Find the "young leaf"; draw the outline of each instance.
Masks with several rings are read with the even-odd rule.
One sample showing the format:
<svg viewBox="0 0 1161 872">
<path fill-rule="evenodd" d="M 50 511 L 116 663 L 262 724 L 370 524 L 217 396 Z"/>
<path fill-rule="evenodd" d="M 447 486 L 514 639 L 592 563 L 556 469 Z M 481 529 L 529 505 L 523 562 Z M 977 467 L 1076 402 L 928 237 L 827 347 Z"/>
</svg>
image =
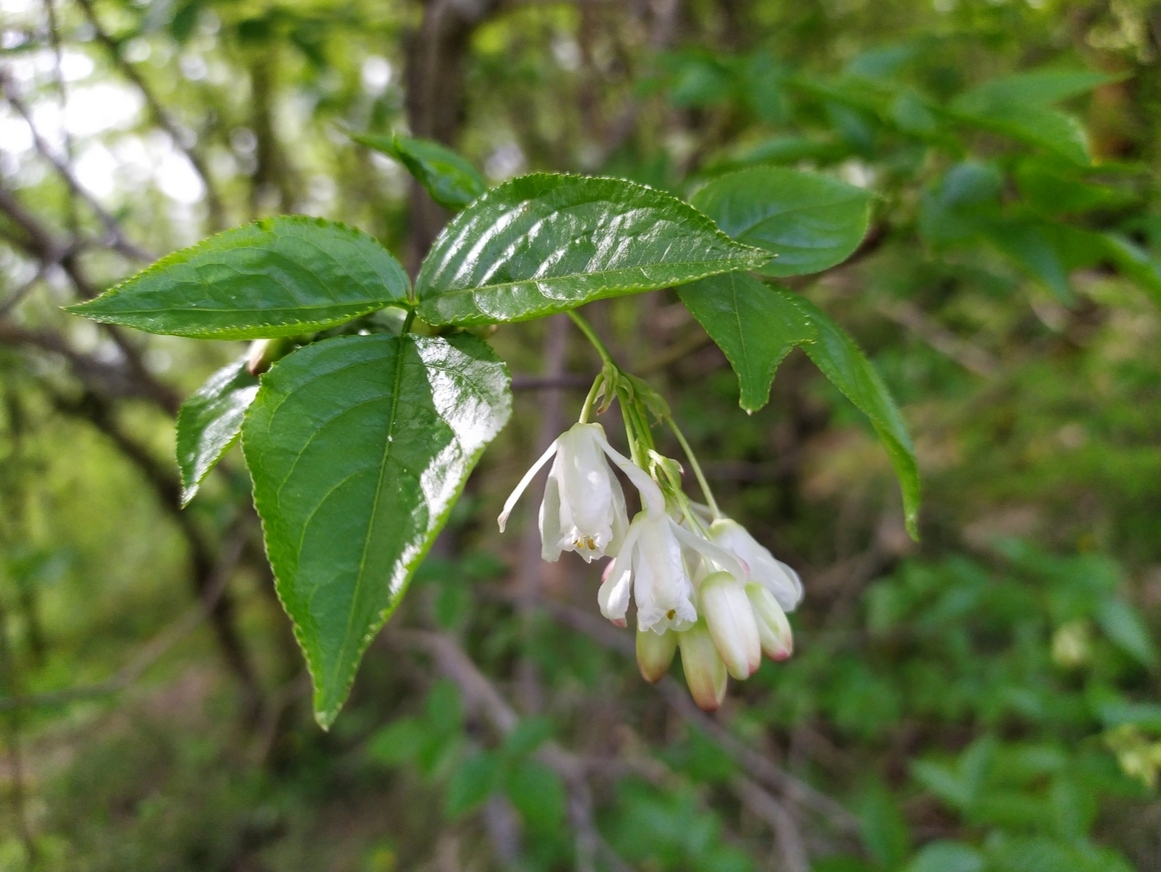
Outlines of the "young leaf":
<svg viewBox="0 0 1161 872">
<path fill-rule="evenodd" d="M 896 404 L 878 374 L 851 337 L 828 316 L 804 298 L 795 296 L 794 300 L 816 329 L 815 341 L 803 346 L 808 355 L 830 381 L 867 416 L 889 455 L 901 488 L 907 530 L 913 538 L 918 538 L 919 479 L 916 459 L 910 437 Z"/>
<path fill-rule="evenodd" d="M 328 328 L 408 298 L 409 281 L 398 262 L 370 236 L 342 224 L 300 216 L 280 216 L 223 232 L 168 256 L 91 301 L 68 307 L 68 311 L 102 322 L 131 327 L 153 333 L 217 339 L 251 339 L 288 336 Z"/>
<path fill-rule="evenodd" d="M 1088 166 L 1091 162 L 1086 134 L 1082 125 L 1072 116 L 1044 106 L 1012 102 L 976 103 L 957 100 L 952 105 L 952 115 L 957 119 L 1006 136 L 1056 155 L 1077 165 Z"/>
<path fill-rule="evenodd" d="M 259 381 L 246 370 L 246 357 L 216 371 L 183 405 L 177 417 L 176 432 L 176 452 L 182 486 L 182 506 L 187 505 L 194 496 L 204 478 L 240 435 L 245 414 L 257 393 Z"/>
<path fill-rule="evenodd" d="M 779 256 L 761 270 L 772 276 L 788 276 L 820 272 L 844 260 L 857 248 L 867 231 L 872 193 L 831 177 L 776 167 L 755 167 L 724 176 L 708 184 L 693 197 L 692 203 L 716 221 L 725 232 L 738 241 L 764 249 Z"/>
<path fill-rule="evenodd" d="M 351 133 L 350 138 L 363 145 L 400 162 L 438 204 L 457 211 L 488 190 L 482 175 L 470 162 L 454 151 L 434 141 L 409 137 L 398 134 L 390 135 L 357 134 Z"/>
<path fill-rule="evenodd" d="M 332 339 L 304 347 L 278 362 L 265 376 L 243 427 L 243 445 L 278 593 L 292 621 L 313 679 L 316 720 L 327 729 L 348 694 L 361 655 L 399 602 L 416 567 L 435 539 L 483 448 L 505 424 L 511 410 L 507 370 L 482 341 L 466 333 L 449 339 L 379 334 Z"/>
<path fill-rule="evenodd" d="M 814 340 L 814 329 L 809 319 L 794 301 L 795 295 L 767 286 L 747 273 L 737 272 L 705 278 L 678 288 L 680 297 L 690 311 L 726 356 L 739 379 L 741 407 L 748 412 L 757 411 L 767 403 L 775 372 L 782 359 L 797 345 Z"/>
<path fill-rule="evenodd" d="M 574 308 L 596 299 L 685 283 L 707 275 L 760 266 L 770 258 L 761 252 L 728 239 L 704 214 L 666 193 L 624 180 L 561 175 L 535 174 L 511 180 L 478 198 L 444 229 L 425 260 L 416 281 L 419 316 L 429 323 L 468 325 L 525 320 Z"/>
</svg>

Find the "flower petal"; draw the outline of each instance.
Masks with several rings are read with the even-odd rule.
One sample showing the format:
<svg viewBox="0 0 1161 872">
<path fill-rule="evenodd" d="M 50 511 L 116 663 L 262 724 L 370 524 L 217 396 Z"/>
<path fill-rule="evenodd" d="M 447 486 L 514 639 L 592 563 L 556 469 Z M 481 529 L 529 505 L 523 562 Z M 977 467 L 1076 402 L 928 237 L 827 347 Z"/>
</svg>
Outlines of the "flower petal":
<svg viewBox="0 0 1161 872">
<path fill-rule="evenodd" d="M 539 471 L 557 451 L 559 446 L 559 439 L 553 441 L 542 455 L 525 474 L 506 501 L 502 511 L 497 520 L 500 532 L 504 532 L 508 518 L 517 501 Z"/>
</svg>

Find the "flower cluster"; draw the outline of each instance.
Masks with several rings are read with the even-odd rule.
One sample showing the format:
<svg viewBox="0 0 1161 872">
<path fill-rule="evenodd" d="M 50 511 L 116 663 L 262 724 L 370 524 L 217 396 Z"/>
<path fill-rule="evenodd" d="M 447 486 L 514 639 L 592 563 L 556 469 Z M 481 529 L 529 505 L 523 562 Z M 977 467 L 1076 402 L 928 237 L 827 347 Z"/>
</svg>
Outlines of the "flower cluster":
<svg viewBox="0 0 1161 872">
<path fill-rule="evenodd" d="M 763 653 L 774 660 L 786 659 L 792 652 L 792 636 L 786 613 L 796 607 L 802 596 L 802 585 L 794 570 L 777 560 L 739 524 L 689 500 L 679 490 L 669 495 L 643 468 L 611 447 L 600 424 L 581 422 L 562 434 L 529 470 L 508 499 L 498 520 L 502 532 L 513 506 L 539 470 L 553 459 L 538 518 L 544 560 L 557 561 L 563 551 L 575 551 L 587 561 L 611 556 L 597 597 L 602 613 L 616 625 L 625 626 L 630 600 L 636 605 L 638 665 L 645 680 L 660 681 L 679 649 L 687 683 L 697 704 L 705 710 L 716 710 L 724 696 L 728 675 L 744 680 L 758 669 Z M 625 497 L 613 467 L 617 467 L 639 492 L 642 509 L 629 520 Z"/>
</svg>

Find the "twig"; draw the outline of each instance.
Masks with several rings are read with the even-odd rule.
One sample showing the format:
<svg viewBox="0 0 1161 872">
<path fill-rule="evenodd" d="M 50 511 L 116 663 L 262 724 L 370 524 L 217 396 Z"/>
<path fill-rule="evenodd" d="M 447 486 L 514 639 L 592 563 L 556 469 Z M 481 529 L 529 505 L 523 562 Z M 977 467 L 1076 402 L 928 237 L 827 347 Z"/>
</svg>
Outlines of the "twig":
<svg viewBox="0 0 1161 872">
<path fill-rule="evenodd" d="M 782 855 L 782 862 L 775 867 L 783 872 L 810 872 L 810 860 L 798 826 L 789 810 L 756 782 L 744 776 L 738 776 L 732 780 L 731 787 L 742 802 L 750 811 L 770 825 Z"/>
<path fill-rule="evenodd" d="M 31 133 L 36 151 L 52 165 L 72 193 L 86 203 L 104 227 L 107 237 L 106 243 L 108 247 L 132 259 L 144 262 L 156 261 L 156 256 L 129 241 L 125 236 L 119 223 L 79 182 L 66 162 L 54 155 L 34 123 L 30 111 L 16 91 L 15 85 L 5 70 L 0 69 L 0 85 L 7 100 L 24 120 Z"/>
<path fill-rule="evenodd" d="M 96 16 L 91 0 L 77 0 L 81 7 L 99 42 L 105 47 L 114 63 L 121 72 L 140 92 L 156 124 L 169 135 L 175 145 L 186 158 L 195 172 L 203 182 L 211 225 L 216 228 L 223 226 L 226 211 L 216 190 L 207 166 L 200 156 L 186 141 L 186 134 L 168 113 L 134 66 L 125 59 L 120 50 L 120 43 L 103 28 Z"/>
<path fill-rule="evenodd" d="M 454 638 L 445 633 L 418 630 L 396 629 L 390 635 L 390 640 L 424 651 L 434 658 L 440 670 L 459 687 L 467 705 L 482 714 L 502 736 L 511 733 L 519 723 L 519 716 L 488 678 L 483 674 Z M 599 853 L 616 872 L 631 872 L 631 867 L 609 846 L 596 827 L 592 795 L 585 776 L 586 768 L 583 760 L 564 749 L 557 742 L 549 741 L 540 747 L 534 756 L 560 776 L 569 792 L 569 815 L 577 835 L 575 868 L 580 872 L 596 872 L 595 856 Z"/>
</svg>

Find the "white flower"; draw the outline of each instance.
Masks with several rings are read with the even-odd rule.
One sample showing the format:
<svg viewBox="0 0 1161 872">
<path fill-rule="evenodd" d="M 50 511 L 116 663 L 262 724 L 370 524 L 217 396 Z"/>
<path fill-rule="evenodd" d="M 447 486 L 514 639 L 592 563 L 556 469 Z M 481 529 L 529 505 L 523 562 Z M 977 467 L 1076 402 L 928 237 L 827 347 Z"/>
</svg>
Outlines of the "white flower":
<svg viewBox="0 0 1161 872">
<path fill-rule="evenodd" d="M 637 482 L 645 507 L 634 519 L 613 563 L 608 569 L 598 594 L 598 600 L 602 613 L 613 622 L 623 627 L 630 597 L 636 602 L 638 629 L 662 633 L 668 630 L 682 631 L 697 620 L 695 585 L 706 574 L 723 569 L 740 582 L 744 581 L 744 569 L 736 558 L 714 543 L 682 526 L 664 511 L 664 498 L 656 484 L 646 477 L 644 482 Z"/>
<path fill-rule="evenodd" d="M 598 600 L 602 613 L 610 620 L 623 627 L 631 593 L 636 603 L 639 630 L 661 633 L 668 629 L 683 630 L 698 618 L 693 602 L 694 590 L 685 562 L 677 532 L 680 528 L 666 513 L 647 507 L 634 518 L 625 539 L 598 592 Z"/>
<path fill-rule="evenodd" d="M 562 551 L 574 551 L 590 562 L 618 548 L 623 540 L 629 524 L 623 491 L 605 456 L 623 469 L 626 465 L 636 469 L 630 461 L 610 446 L 601 424 L 579 422 L 555 440 L 525 475 L 509 497 L 497 522 L 502 533 L 515 503 L 544 464 L 555 456 L 547 482 L 539 516 L 543 558 L 550 562 L 558 560 Z"/>
<path fill-rule="evenodd" d="M 803 595 L 802 583 L 797 574 L 792 568 L 774 558 L 770 551 L 756 541 L 743 526 L 730 519 L 724 518 L 713 521 L 709 529 L 710 536 L 714 542 L 733 555 L 742 563 L 744 571 L 743 581 L 759 583 L 771 593 L 784 612 L 793 611 L 801 600 Z"/>
</svg>

